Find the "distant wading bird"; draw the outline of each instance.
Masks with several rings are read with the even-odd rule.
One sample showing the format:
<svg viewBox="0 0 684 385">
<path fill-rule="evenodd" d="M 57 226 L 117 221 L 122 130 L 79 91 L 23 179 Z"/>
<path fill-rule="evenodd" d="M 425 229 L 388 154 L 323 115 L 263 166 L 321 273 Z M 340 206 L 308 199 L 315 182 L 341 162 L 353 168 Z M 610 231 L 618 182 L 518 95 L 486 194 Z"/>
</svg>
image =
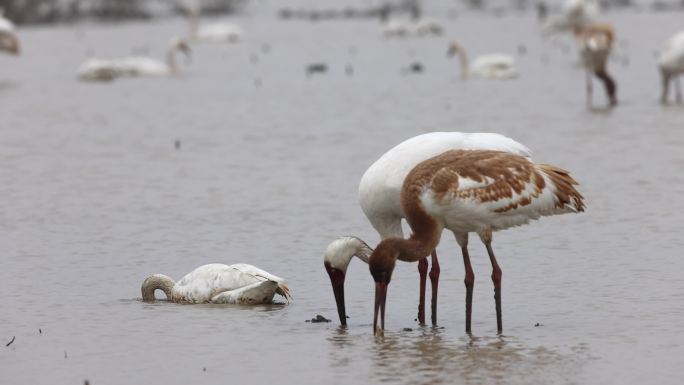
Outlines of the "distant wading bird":
<svg viewBox="0 0 684 385">
<path fill-rule="evenodd" d="M 658 62 L 662 80 L 662 93 L 661 100 L 664 104 L 667 102 L 669 91 L 669 86 L 672 81 L 675 85 L 676 98 L 677 102 L 682 102 L 682 91 L 679 76 L 684 74 L 684 31 L 681 31 L 669 39 L 665 44 L 659 53 Z"/>
<path fill-rule="evenodd" d="M 458 41 L 452 41 L 449 47 L 447 54 L 450 56 L 458 55 L 460 61 L 463 79 L 470 77 L 485 79 L 511 79 L 517 77 L 518 73 L 515 67 L 515 62 L 513 57 L 509 55 L 497 53 L 478 56 L 469 64 L 465 50 Z"/>
<path fill-rule="evenodd" d="M 481 149 L 498 150 L 526 157 L 532 156 L 530 150 L 523 145 L 500 134 L 488 133 L 434 132 L 413 137 L 399 144 L 385 153 L 366 170 L 361 179 L 359 187 L 359 202 L 364 213 L 382 239 L 404 237 L 401 222 L 405 216 L 400 199 L 402 185 L 409 172 L 419 163 L 449 150 L 460 149 Z M 324 265 L 330 278 L 341 324 L 346 326 L 346 316 L 344 286 L 347 268 L 354 256 L 367 263 L 373 250 L 363 241 L 357 237 L 349 236 L 336 239 L 327 247 L 324 257 Z M 474 277 L 467 249 L 467 238 L 457 237 L 463 254 L 465 269 L 465 281 L 467 303 L 471 303 Z M 418 319 L 421 325 L 425 323 L 425 295 L 428 265 L 427 258 L 419 260 L 420 289 Z M 432 250 L 432 268 L 429 274 L 432 286 L 432 323 L 436 325 L 436 312 L 438 281 L 440 270 L 436 253 Z M 470 331 L 470 317 L 467 315 L 466 330 Z"/>
<path fill-rule="evenodd" d="M 200 10 L 198 7 L 188 6 L 184 6 L 185 11 L 188 16 L 190 25 L 189 36 L 189 40 L 196 42 L 239 42 L 244 37 L 244 31 L 239 26 L 225 22 L 215 23 L 207 25 L 200 25 Z"/>
<path fill-rule="evenodd" d="M 0 50 L 4 50 L 11 54 L 18 55 L 20 52 L 20 47 L 15 28 L 12 22 L 8 18 L 3 17 L 3 12 L 0 8 Z"/>
<path fill-rule="evenodd" d="M 608 24 L 596 23 L 575 31 L 577 37 L 584 66 L 587 72 L 586 81 L 586 85 L 587 103 L 590 108 L 592 105 L 592 72 L 603 82 L 609 101 L 609 105 L 613 106 L 617 105 L 616 84 L 614 80 L 607 72 L 607 63 L 611 52 L 614 39 L 614 32 L 612 27 Z"/>
<path fill-rule="evenodd" d="M 207 264 L 197 268 L 176 283 L 170 277 L 160 274 L 151 275 L 144 280 L 141 288 L 143 301 L 155 301 L 154 291 L 158 289 L 164 292 L 168 300 L 181 303 L 219 303 L 242 304 L 266 304 L 271 302 L 275 294 L 279 294 L 287 299 L 291 299 L 288 287 L 283 279 L 251 265 L 245 264 L 226 265 L 222 264 Z"/>
<path fill-rule="evenodd" d="M 599 6 L 596 0 L 566 0 L 562 7 L 562 12 L 558 15 L 551 15 L 548 19 L 544 18 L 542 29 L 545 33 L 562 32 L 570 32 L 579 28 L 583 28 L 595 21 L 599 13 Z"/>
<path fill-rule="evenodd" d="M 432 252 L 439 243 L 442 229 L 446 228 L 453 231 L 464 250 L 469 232 L 476 232 L 486 246 L 492 266 L 492 279 L 494 284 L 498 334 L 502 334 L 501 287 L 502 272 L 491 248 L 492 232 L 525 224 L 542 216 L 584 211 L 583 197 L 574 187 L 576 183 L 568 172 L 554 166 L 534 163 L 527 157 L 504 152 L 487 150 L 451 150 L 420 163 L 410 172 L 404 181 L 401 193 L 401 205 L 413 233 L 408 239 L 396 237 L 386 238 L 380 242 L 369 258 L 369 268 L 375 282 L 374 333 L 381 333 L 384 328 L 384 318 L 387 290 L 397 259 L 405 261 L 419 261 Z M 466 304 L 466 324 L 470 325 L 471 303 L 468 298 Z M 380 312 L 380 330 L 376 323 Z"/>
<path fill-rule="evenodd" d="M 169 43 L 167 52 L 166 63 L 153 58 L 141 56 L 137 57 L 135 56 L 116 59 L 90 59 L 85 62 L 78 68 L 77 73 L 80 80 L 87 81 L 104 81 L 111 80 L 117 77 L 126 76 L 130 77 L 145 76 L 168 76 L 176 74 L 178 70 L 176 62 L 176 52 L 181 51 L 186 55 L 190 55 L 190 47 L 184 39 L 175 36 Z"/>
<path fill-rule="evenodd" d="M 394 20 L 390 20 L 383 23 L 382 28 L 383 35 L 387 38 L 394 38 L 392 37 L 404 38 L 412 36 L 424 37 L 435 36 L 442 36 L 444 29 L 440 23 L 434 19 L 422 18 L 415 21 Z"/>
</svg>

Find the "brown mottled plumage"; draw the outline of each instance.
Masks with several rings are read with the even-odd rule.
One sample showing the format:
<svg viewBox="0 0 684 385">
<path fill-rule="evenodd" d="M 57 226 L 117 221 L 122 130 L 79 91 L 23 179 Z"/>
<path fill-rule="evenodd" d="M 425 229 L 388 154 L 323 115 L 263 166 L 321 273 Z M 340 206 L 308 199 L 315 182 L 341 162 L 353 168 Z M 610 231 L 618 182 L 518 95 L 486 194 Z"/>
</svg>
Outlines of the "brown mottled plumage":
<svg viewBox="0 0 684 385">
<path fill-rule="evenodd" d="M 501 309 L 501 281 L 502 273 L 491 248 L 492 232 L 498 230 L 527 223 L 542 216 L 584 211 L 583 197 L 576 189 L 577 182 L 564 170 L 555 166 L 535 163 L 526 157 L 505 152 L 488 150 L 451 150 L 420 163 L 409 173 L 404 182 L 401 194 L 402 209 L 413 232 L 409 239 L 391 238 L 383 240 L 373 252 L 369 260 L 370 271 L 376 283 L 376 294 L 374 330 L 377 330 L 378 309 L 382 312 L 381 324 L 384 329 L 384 306 L 387 289 L 396 260 L 417 261 L 427 256 L 439 243 L 441 231 L 445 227 L 453 231 L 464 252 L 464 260 L 466 268 L 466 331 L 470 332 L 470 319 L 474 278 L 467 251 L 467 233 L 476 232 L 486 246 L 493 268 L 492 277 L 495 288 L 498 333 L 502 332 Z"/>
</svg>

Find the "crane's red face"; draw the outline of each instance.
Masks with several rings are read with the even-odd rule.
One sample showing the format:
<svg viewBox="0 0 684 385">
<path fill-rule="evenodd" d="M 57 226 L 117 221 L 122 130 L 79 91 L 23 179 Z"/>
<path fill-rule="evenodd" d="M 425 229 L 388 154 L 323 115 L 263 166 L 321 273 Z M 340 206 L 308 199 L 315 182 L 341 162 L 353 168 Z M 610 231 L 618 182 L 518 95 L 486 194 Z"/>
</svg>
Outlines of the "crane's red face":
<svg viewBox="0 0 684 385">
<path fill-rule="evenodd" d="M 387 289 L 391 279 L 398 253 L 388 244 L 381 242 L 374 251 L 369 260 L 369 268 L 375 282 L 375 302 L 373 327 L 375 335 L 382 335 L 384 330 L 384 318 Z M 381 324 L 380 330 L 377 326 L 378 310 L 380 310 Z"/>
<path fill-rule="evenodd" d="M 346 314 L 345 305 L 344 290 L 345 272 L 341 270 L 331 266 L 331 264 L 327 262 L 324 262 L 325 267 L 330 279 L 334 294 L 335 298 L 341 325 L 346 326 Z"/>
</svg>

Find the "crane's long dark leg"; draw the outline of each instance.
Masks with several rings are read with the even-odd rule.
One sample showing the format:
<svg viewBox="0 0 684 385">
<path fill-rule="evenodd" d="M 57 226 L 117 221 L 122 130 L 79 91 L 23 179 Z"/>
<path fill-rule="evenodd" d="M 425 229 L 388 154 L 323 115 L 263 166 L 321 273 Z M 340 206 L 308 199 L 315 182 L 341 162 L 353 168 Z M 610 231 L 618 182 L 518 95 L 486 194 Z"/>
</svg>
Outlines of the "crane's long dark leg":
<svg viewBox="0 0 684 385">
<path fill-rule="evenodd" d="M 593 94 L 592 76 L 591 72 L 587 71 L 586 76 L 586 89 L 587 107 L 591 109 L 593 102 L 592 104 Z"/>
<path fill-rule="evenodd" d="M 464 282 L 466 289 L 466 318 L 465 329 L 466 333 L 471 333 L 471 323 L 472 307 L 472 303 L 474 284 L 474 274 L 470 260 L 469 254 L 467 248 L 467 246 L 463 246 L 462 249 L 465 271 L 465 277 Z"/>
<path fill-rule="evenodd" d="M 502 335 L 502 320 L 501 297 L 501 287 L 502 271 L 498 264 L 495 256 L 491 246 L 491 234 L 490 239 L 487 241 L 485 243 L 489 256 L 492 266 L 492 280 L 494 284 L 495 296 L 494 294 L 495 301 L 497 320 L 497 333 Z"/>
<path fill-rule="evenodd" d="M 456 234 L 456 239 L 460 246 L 462 252 L 465 270 L 465 277 L 464 282 L 466 289 L 466 316 L 465 329 L 466 333 L 471 333 L 472 300 L 473 296 L 474 280 L 474 275 L 467 247 L 468 239 L 468 233 L 463 233 L 461 234 Z"/>
<path fill-rule="evenodd" d="M 666 71 L 661 71 L 662 86 L 661 103 L 666 104 L 667 102 L 669 91 L 669 86 L 671 77 L 670 76 Z"/>
<path fill-rule="evenodd" d="M 432 325 L 436 327 L 437 321 L 437 304 L 438 284 L 440 272 L 440 268 L 437 257 L 436 250 L 433 250 L 432 255 L 432 266 L 429 275 L 431 281 L 432 289 L 431 312 L 431 317 Z"/>
<path fill-rule="evenodd" d="M 418 316 L 418 320 L 420 325 L 425 325 L 425 303 L 426 283 L 427 277 L 428 263 L 427 258 L 424 258 L 419 261 L 418 265 L 418 269 L 420 277 L 420 292 L 419 297 Z"/>
<path fill-rule="evenodd" d="M 676 94 L 676 101 L 679 103 L 681 103 L 683 99 L 682 96 L 682 91 L 681 87 L 680 78 L 681 76 L 677 75 L 674 80 L 675 84 Z"/>
</svg>

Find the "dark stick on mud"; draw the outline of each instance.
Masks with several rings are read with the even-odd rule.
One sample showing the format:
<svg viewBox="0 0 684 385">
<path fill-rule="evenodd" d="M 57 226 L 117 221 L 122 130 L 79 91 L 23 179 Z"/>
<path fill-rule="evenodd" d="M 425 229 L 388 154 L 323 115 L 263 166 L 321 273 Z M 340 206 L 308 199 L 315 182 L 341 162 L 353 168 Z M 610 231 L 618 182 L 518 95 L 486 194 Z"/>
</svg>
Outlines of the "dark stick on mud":
<svg viewBox="0 0 684 385">
<path fill-rule="evenodd" d="M 6 347 L 9 347 L 15 340 L 16 336 L 12 336 L 14 337 L 6 344 Z"/>
</svg>

